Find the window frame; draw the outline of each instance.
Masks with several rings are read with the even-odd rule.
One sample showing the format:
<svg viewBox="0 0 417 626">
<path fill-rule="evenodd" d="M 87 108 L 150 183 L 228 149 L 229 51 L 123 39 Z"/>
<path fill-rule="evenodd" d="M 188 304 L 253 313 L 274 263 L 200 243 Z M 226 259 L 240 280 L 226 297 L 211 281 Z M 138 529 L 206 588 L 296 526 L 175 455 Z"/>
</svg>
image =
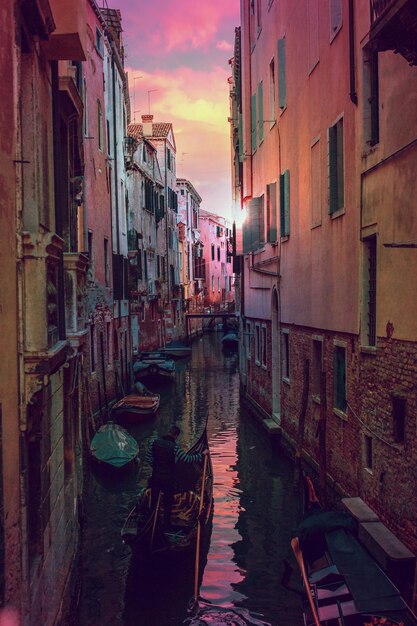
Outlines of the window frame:
<svg viewBox="0 0 417 626">
<path fill-rule="evenodd" d="M 290 369 L 291 365 L 290 346 L 290 330 L 287 328 L 281 328 L 282 354 L 282 380 L 288 384 L 290 384 L 291 378 L 291 374 Z"/>
<path fill-rule="evenodd" d="M 335 339 L 333 343 L 333 397 L 332 395 L 333 412 L 340 417 L 345 419 L 347 416 L 348 399 L 347 386 L 347 342 Z M 339 396 L 339 381 L 340 381 L 338 369 L 339 364 L 338 355 L 342 349 L 344 354 L 344 393 L 342 397 Z"/>
</svg>

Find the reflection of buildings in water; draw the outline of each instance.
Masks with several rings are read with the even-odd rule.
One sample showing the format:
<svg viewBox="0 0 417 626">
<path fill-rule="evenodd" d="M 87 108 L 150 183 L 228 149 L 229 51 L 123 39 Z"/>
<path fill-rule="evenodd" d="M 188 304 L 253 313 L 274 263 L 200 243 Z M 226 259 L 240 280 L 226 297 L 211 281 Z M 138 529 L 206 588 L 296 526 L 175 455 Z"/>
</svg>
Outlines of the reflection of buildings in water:
<svg viewBox="0 0 417 626">
<path fill-rule="evenodd" d="M 284 560 L 291 554 L 289 549 L 292 528 L 296 526 L 300 511 L 299 499 L 292 491 L 291 467 L 286 459 L 282 459 L 272 449 L 271 444 L 246 416 L 242 415 L 238 430 L 237 461 L 238 480 L 241 492 L 239 517 L 236 526 L 241 536 L 240 540 L 233 545 L 235 563 L 244 574 L 244 578 L 236 586 L 236 591 L 251 598 L 250 605 L 252 609 L 258 610 L 262 613 L 274 607 L 281 607 L 281 611 L 290 610 L 294 611 L 300 602 L 280 585 L 284 569 Z M 240 603 L 243 607 L 248 604 L 244 601 Z"/>
</svg>

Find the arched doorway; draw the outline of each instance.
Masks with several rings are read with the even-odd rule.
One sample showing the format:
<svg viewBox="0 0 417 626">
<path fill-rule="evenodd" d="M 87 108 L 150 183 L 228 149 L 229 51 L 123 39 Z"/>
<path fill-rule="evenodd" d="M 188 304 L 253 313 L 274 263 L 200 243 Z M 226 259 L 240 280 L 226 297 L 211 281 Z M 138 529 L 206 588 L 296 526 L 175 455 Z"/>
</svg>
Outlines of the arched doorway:
<svg viewBox="0 0 417 626">
<path fill-rule="evenodd" d="M 280 362 L 280 345 L 281 347 L 280 334 L 279 295 L 278 290 L 274 287 L 272 294 L 272 376 L 272 417 L 275 422 L 280 425 L 281 421 L 281 411 Z"/>
</svg>

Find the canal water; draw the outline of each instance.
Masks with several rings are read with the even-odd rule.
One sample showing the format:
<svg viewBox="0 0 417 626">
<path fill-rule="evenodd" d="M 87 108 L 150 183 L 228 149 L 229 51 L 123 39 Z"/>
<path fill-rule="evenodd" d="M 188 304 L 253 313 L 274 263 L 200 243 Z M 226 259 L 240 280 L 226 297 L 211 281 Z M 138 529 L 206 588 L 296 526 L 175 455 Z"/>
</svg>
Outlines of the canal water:
<svg viewBox="0 0 417 626">
<path fill-rule="evenodd" d="M 141 463 L 133 471 L 117 476 L 104 475 L 91 468 L 86 479 L 85 512 L 82 533 L 81 568 L 82 588 L 77 626 L 180 626 L 185 622 L 193 624 L 265 624 L 273 626 L 299 626 L 303 624 L 297 573 L 295 569 L 289 588 L 282 585 L 285 559 L 296 567 L 290 553 L 290 538 L 300 513 L 299 497 L 293 493 L 293 465 L 271 441 L 254 418 L 240 404 L 239 389 L 238 354 L 222 352 L 219 333 L 210 333 L 194 341 L 191 359 L 177 362 L 176 380 L 170 387 L 161 389 L 161 403 L 158 416 L 129 429 L 139 443 Z M 155 433 L 163 434 L 174 422 L 182 429 L 178 443 L 185 449 L 200 435 L 206 419 L 214 474 L 214 514 L 205 541 L 200 572 L 200 616 L 192 620 L 187 613 L 188 601 L 193 594 L 194 580 L 194 564 L 158 571 L 140 571 L 132 565 L 130 549 L 121 542 L 120 533 L 123 523 L 150 474 L 151 468 L 143 462 L 150 437 Z M 228 621 L 233 611 L 235 621 Z M 219 611 L 223 612 L 224 619 L 220 619 Z"/>
</svg>

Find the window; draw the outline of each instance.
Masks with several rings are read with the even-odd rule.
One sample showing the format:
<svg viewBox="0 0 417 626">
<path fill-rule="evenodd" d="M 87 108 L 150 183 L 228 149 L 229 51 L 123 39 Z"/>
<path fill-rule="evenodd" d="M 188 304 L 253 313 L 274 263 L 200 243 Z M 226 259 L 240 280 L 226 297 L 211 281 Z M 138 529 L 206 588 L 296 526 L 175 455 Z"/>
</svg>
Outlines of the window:
<svg viewBox="0 0 417 626">
<path fill-rule="evenodd" d="M 103 123 L 102 108 L 101 103 L 98 99 L 97 102 L 97 132 L 98 148 L 103 151 Z"/>
<path fill-rule="evenodd" d="M 111 322 L 107 322 L 106 325 L 107 346 L 107 363 L 110 364 L 111 362 L 111 347 L 112 349 L 111 339 L 112 327 Z"/>
<path fill-rule="evenodd" d="M 110 275 L 109 254 L 109 242 L 107 238 L 104 238 L 104 260 L 105 280 L 105 284 L 107 288 L 109 285 L 110 279 Z"/>
<path fill-rule="evenodd" d="M 270 126 L 272 127 L 275 122 L 276 116 L 275 108 L 276 104 L 275 94 L 276 90 L 275 69 L 275 59 L 273 58 L 269 65 L 269 116 Z"/>
<path fill-rule="evenodd" d="M 312 70 L 317 64 L 319 60 L 319 0 L 311 0 L 307 3 L 308 11 L 308 26 L 309 30 L 308 35 L 308 58 L 309 70 L 311 73 Z"/>
<path fill-rule="evenodd" d="M 255 324 L 255 363 L 258 365 L 262 364 L 261 363 L 261 339 L 260 328 L 259 324 Z"/>
<path fill-rule="evenodd" d="M 365 434 L 364 439 L 364 444 L 365 464 L 365 468 L 372 472 L 373 469 L 373 444 L 372 437 Z"/>
<path fill-rule="evenodd" d="M 91 272 L 91 273 L 94 277 L 94 253 L 93 236 L 93 232 L 89 229 L 87 236 L 88 251 L 89 261 L 89 268 Z"/>
<path fill-rule="evenodd" d="M 95 372 L 96 367 L 95 338 L 95 327 L 94 323 L 90 323 L 90 366 L 91 372 Z"/>
<path fill-rule="evenodd" d="M 257 143 L 256 120 L 256 94 L 251 95 L 251 146 L 252 152 L 255 152 L 257 147 Z"/>
<path fill-rule="evenodd" d="M 393 435 L 395 443 L 403 443 L 405 439 L 405 431 L 406 409 L 406 398 L 395 394 L 393 394 L 392 399 L 392 406 L 393 428 Z"/>
<path fill-rule="evenodd" d="M 339 31 L 342 25 L 342 0 L 329 0 L 330 22 L 330 41 L 334 40 L 333 39 Z"/>
<path fill-rule="evenodd" d="M 320 399 L 321 383 L 321 377 L 323 366 L 323 358 L 322 341 L 322 337 L 318 338 L 313 338 L 312 370 L 312 394 L 316 399 Z"/>
<path fill-rule="evenodd" d="M 329 213 L 333 214 L 344 209 L 344 138 L 343 117 L 335 124 L 329 128 L 328 135 L 328 175 L 329 197 Z"/>
<path fill-rule="evenodd" d="M 283 328 L 282 333 L 282 359 L 283 361 L 282 365 L 283 379 L 288 383 L 290 379 L 290 361 L 289 338 L 289 330 Z"/>
<path fill-rule="evenodd" d="M 220 261 L 221 259 L 221 251 L 220 247 L 217 247 L 217 260 Z"/>
<path fill-rule="evenodd" d="M 280 231 L 281 237 L 285 237 L 289 236 L 290 232 L 290 174 L 289 170 L 285 170 L 285 172 L 280 175 Z"/>
<path fill-rule="evenodd" d="M 262 0 L 256 0 L 257 10 L 257 33 L 259 34 L 262 28 Z"/>
<path fill-rule="evenodd" d="M 251 351 L 250 347 L 251 343 L 250 341 L 251 337 L 251 323 L 248 321 L 246 321 L 245 342 L 245 350 L 247 359 L 250 360 L 251 358 Z"/>
<path fill-rule="evenodd" d="M 321 213 L 322 209 L 321 204 L 321 169 L 320 165 L 321 159 L 320 141 L 318 139 L 311 147 L 310 178 L 310 190 L 311 212 L 311 226 L 314 227 L 321 225 L 322 221 L 322 217 Z"/>
<path fill-rule="evenodd" d="M 334 345 L 334 397 L 333 404 L 334 408 L 344 413 L 346 412 L 347 403 L 346 390 L 346 347 L 341 345 Z"/>
<path fill-rule="evenodd" d="M 377 258 L 376 235 L 364 239 L 364 299 L 364 309 L 363 322 L 364 337 L 363 342 L 369 346 L 376 347 L 376 323 L 377 269 Z"/>
<path fill-rule="evenodd" d="M 285 38 L 278 39 L 278 101 L 280 109 L 283 110 L 287 106 L 286 91 L 286 45 Z"/>
<path fill-rule="evenodd" d="M 103 37 L 101 32 L 97 27 L 96 30 L 96 48 L 100 55 L 103 56 Z"/>
<path fill-rule="evenodd" d="M 218 291 L 219 293 L 221 289 L 220 286 L 220 277 L 218 277 L 217 280 L 217 285 Z"/>
<path fill-rule="evenodd" d="M 87 137 L 88 135 L 88 110 L 87 89 L 87 83 L 85 79 L 83 81 L 83 104 L 84 108 L 83 113 L 83 122 L 84 136 Z"/>
<path fill-rule="evenodd" d="M 258 85 L 258 129 L 259 143 L 263 142 L 264 136 L 264 130 L 263 125 L 264 127 L 263 106 L 263 82 L 261 81 Z"/>
<path fill-rule="evenodd" d="M 261 361 L 262 367 L 266 369 L 267 367 L 267 329 L 265 325 L 262 325 L 261 330 Z"/>
<path fill-rule="evenodd" d="M 364 53 L 363 83 L 364 87 L 364 104 L 363 113 L 364 135 L 366 143 L 371 146 L 376 145 L 379 141 L 379 86 L 378 63 L 378 51 L 374 50 L 365 50 Z"/>
<path fill-rule="evenodd" d="M 266 190 L 267 191 L 266 195 L 267 229 L 267 242 L 273 243 L 277 241 L 277 212 L 276 183 L 272 183 L 267 185 Z"/>
<path fill-rule="evenodd" d="M 214 275 L 212 275 L 211 280 L 211 289 L 214 294 Z"/>
<path fill-rule="evenodd" d="M 111 153 L 111 143 L 110 128 L 110 124 L 109 120 L 106 120 L 106 124 L 107 138 L 106 136 L 107 142 L 107 154 L 110 155 Z"/>
<path fill-rule="evenodd" d="M 215 247 L 213 243 L 211 246 L 211 259 L 214 260 L 215 260 Z"/>
</svg>

